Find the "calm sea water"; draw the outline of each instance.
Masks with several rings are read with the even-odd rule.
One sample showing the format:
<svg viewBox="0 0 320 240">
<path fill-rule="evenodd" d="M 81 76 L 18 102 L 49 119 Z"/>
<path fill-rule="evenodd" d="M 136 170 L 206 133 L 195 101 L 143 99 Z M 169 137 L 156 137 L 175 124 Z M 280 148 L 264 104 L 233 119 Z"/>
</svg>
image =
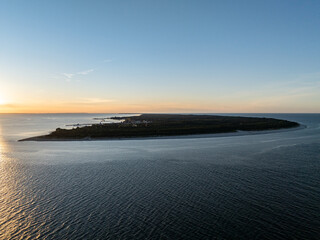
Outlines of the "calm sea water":
<svg viewBox="0 0 320 240">
<path fill-rule="evenodd" d="M 106 115 L 71 114 L 49 115 L 2 115 L 0 117 L 0 239 L 320 239 L 320 114 L 252 114 L 248 116 L 264 116 L 297 121 L 307 126 L 305 129 L 267 134 L 209 138 L 131 140 L 75 142 L 17 142 L 18 139 L 43 134 L 67 124 L 92 122 L 92 118 Z"/>
</svg>

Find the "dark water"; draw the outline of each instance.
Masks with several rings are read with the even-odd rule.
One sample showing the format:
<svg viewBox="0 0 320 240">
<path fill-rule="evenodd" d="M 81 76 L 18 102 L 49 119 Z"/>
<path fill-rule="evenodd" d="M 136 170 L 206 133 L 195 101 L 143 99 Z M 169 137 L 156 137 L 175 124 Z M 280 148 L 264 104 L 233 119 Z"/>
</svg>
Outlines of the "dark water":
<svg viewBox="0 0 320 240">
<path fill-rule="evenodd" d="M 43 133 L 70 123 L 87 122 L 98 115 L 0 115 L 0 239 L 320 239 L 320 114 L 287 114 L 261 115 L 257 116 L 266 116 L 297 121 L 308 127 L 300 130 L 257 135 L 211 138 L 183 139 L 162 139 L 83 142 L 17 142 L 18 139 Z"/>
</svg>

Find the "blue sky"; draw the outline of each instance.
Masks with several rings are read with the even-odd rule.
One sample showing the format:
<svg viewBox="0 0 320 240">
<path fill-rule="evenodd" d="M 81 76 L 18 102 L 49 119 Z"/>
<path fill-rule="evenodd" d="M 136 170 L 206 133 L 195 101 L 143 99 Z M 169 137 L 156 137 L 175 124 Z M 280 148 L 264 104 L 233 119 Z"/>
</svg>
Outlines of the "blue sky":
<svg viewBox="0 0 320 240">
<path fill-rule="evenodd" d="M 0 112 L 263 112 L 320 112 L 320 14 L 320 1 L 271 1 L 120 1 L 25 1 L 5 0 L 0 2 Z"/>
</svg>

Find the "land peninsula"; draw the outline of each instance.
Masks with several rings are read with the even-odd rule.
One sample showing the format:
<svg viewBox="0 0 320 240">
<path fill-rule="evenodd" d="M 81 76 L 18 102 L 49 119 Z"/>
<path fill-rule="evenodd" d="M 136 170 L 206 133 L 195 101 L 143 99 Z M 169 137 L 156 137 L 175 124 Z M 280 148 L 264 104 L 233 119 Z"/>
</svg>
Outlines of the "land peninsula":
<svg viewBox="0 0 320 240">
<path fill-rule="evenodd" d="M 63 129 L 59 128 L 47 135 L 40 136 L 19 140 L 22 141 L 45 141 L 90 140 L 119 139 L 153 137 L 178 136 L 187 135 L 209 134 L 222 133 L 229 133 L 241 131 L 254 131 L 273 130 L 298 127 L 299 123 L 284 120 L 269 118 L 246 117 L 206 115 L 159 114 L 142 114 L 138 116 L 115 117 L 109 118 L 117 123 L 99 124 L 94 124 L 82 127 L 77 126 L 72 129 Z"/>
</svg>

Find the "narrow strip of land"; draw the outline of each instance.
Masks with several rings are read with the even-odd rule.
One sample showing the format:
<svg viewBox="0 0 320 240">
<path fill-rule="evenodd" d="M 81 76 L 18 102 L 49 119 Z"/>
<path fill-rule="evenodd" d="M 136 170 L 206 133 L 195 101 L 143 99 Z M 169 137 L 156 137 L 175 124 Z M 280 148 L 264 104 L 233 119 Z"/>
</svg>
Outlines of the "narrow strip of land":
<svg viewBox="0 0 320 240">
<path fill-rule="evenodd" d="M 125 117 L 113 117 L 112 120 L 119 120 L 119 123 L 101 124 L 93 124 L 92 126 L 76 127 L 72 129 L 64 129 L 58 128 L 50 134 L 19 140 L 22 141 L 57 141 L 80 140 L 122 139 L 135 138 L 177 136 L 206 134 L 229 133 L 240 131 L 257 131 L 283 129 L 289 128 L 298 127 L 299 123 L 284 120 L 269 118 L 243 117 L 224 116 L 202 115 L 163 114 L 143 114 L 139 116 Z"/>
</svg>

